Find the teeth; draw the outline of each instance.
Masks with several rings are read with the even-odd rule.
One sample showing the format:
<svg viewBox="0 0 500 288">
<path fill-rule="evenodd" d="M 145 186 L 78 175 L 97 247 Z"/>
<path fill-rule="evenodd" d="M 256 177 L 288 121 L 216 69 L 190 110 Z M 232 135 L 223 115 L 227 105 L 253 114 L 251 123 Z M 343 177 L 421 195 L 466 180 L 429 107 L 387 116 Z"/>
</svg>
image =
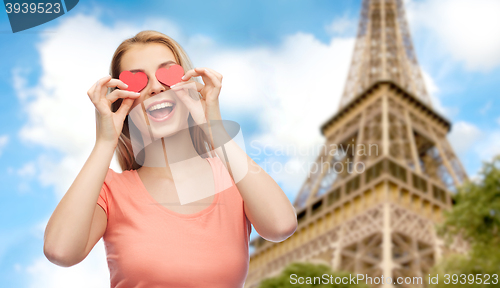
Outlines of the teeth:
<svg viewBox="0 0 500 288">
<path fill-rule="evenodd" d="M 160 103 L 153 106 L 148 109 L 148 111 L 151 111 L 149 112 L 156 110 L 168 107 L 172 107 L 173 105 L 173 103 L 169 102 L 162 102 L 164 103 Z"/>
</svg>

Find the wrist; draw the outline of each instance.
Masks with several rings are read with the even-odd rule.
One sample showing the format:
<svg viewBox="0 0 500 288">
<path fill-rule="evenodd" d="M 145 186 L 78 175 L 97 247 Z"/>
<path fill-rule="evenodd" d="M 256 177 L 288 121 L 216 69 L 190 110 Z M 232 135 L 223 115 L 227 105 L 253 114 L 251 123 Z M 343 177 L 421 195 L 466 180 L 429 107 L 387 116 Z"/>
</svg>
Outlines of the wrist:
<svg viewBox="0 0 500 288">
<path fill-rule="evenodd" d="M 115 150 L 117 145 L 118 140 L 114 141 L 105 140 L 97 139 L 94 146 L 94 149 L 99 150 L 107 151 L 113 153 L 114 153 Z"/>
<path fill-rule="evenodd" d="M 228 134 L 223 124 L 222 120 L 219 120 L 215 121 L 211 121 L 210 124 L 210 129 L 213 136 L 223 137 L 228 136 Z"/>
</svg>

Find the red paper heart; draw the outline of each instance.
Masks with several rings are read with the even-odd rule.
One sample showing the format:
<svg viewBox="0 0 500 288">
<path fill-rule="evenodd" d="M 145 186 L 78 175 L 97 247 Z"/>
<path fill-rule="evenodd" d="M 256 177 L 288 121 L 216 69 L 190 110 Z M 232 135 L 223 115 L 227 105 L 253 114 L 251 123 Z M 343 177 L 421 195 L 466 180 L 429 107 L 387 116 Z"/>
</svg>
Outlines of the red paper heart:
<svg viewBox="0 0 500 288">
<path fill-rule="evenodd" d="M 143 72 L 138 72 L 134 74 L 132 72 L 128 71 L 124 71 L 119 75 L 119 79 L 123 82 L 129 86 L 126 90 L 135 92 L 139 92 L 145 88 L 148 82 L 148 80 L 147 75 Z"/>
<path fill-rule="evenodd" d="M 181 82 L 181 79 L 184 74 L 184 70 L 183 70 L 182 66 L 176 64 L 171 66 L 167 69 L 168 68 L 159 68 L 156 72 L 156 76 L 159 82 L 163 83 L 164 85 L 171 86 L 180 82 Z"/>
</svg>

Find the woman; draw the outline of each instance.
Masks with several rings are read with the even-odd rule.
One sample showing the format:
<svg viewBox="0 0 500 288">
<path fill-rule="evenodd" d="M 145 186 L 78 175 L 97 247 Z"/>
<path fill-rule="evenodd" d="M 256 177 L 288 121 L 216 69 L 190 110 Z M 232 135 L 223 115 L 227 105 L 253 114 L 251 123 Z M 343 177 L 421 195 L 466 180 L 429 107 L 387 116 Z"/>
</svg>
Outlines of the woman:
<svg viewBox="0 0 500 288">
<path fill-rule="evenodd" d="M 44 253 L 50 261 L 60 266 L 68 267 L 83 261 L 100 238 L 104 240 L 112 287 L 242 287 L 248 271 L 248 244 L 252 225 L 261 236 L 270 241 L 280 242 L 292 235 L 297 226 L 295 210 L 275 181 L 239 148 L 221 124 L 218 98 L 221 87 L 222 75 L 209 68 L 192 68 L 189 58 L 178 43 L 164 34 L 153 31 L 144 31 L 121 43 L 115 52 L 111 64 L 111 75 L 101 79 L 89 89 L 88 95 L 96 108 L 97 126 L 96 143 L 86 163 L 54 211 L 46 227 L 44 239 Z M 147 74 L 147 83 L 139 92 L 127 91 L 128 85 L 118 79 L 123 71 Z M 186 73 L 176 85 L 161 83 L 157 72 L 162 68 L 169 68 L 179 64 Z M 108 168 L 115 150 L 123 173 L 117 173 Z M 186 91 L 194 88 L 201 99 L 191 99 Z M 145 122 L 133 117 L 133 111 L 143 111 Z M 141 154 L 134 148 L 133 141 L 142 142 Z M 191 192 L 205 191 L 193 198 Z M 204 84 L 194 81 L 200 75 Z M 152 111 L 161 108 L 162 112 Z"/>
</svg>

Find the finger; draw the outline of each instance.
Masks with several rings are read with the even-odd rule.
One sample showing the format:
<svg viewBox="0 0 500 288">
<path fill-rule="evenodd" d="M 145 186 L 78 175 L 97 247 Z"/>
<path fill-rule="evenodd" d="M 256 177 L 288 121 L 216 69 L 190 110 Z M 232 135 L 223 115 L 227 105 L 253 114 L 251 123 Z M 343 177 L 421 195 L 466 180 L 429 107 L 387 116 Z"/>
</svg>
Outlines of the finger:
<svg viewBox="0 0 500 288">
<path fill-rule="evenodd" d="M 117 99 L 124 98 L 130 98 L 135 99 L 139 97 L 140 97 L 141 94 L 137 92 L 130 91 L 124 90 L 115 90 L 107 95 L 106 94 L 106 99 L 107 99 L 112 103 L 114 103 Z"/>
<path fill-rule="evenodd" d="M 204 84 L 198 82 L 192 81 L 188 81 L 190 82 L 182 82 L 170 87 L 171 90 L 177 94 L 179 93 L 183 93 L 192 94 L 187 91 L 187 90 L 191 90 L 196 91 L 197 96 L 194 100 L 198 101 L 200 98 L 203 99 L 205 98 L 203 94 L 201 92 L 205 86 Z M 192 99 L 192 96 L 188 97 Z"/>
<path fill-rule="evenodd" d="M 204 69 L 204 72 L 206 76 L 210 79 L 213 84 L 214 87 L 220 88 L 221 86 L 221 81 L 222 79 L 217 78 L 215 74 L 210 70 L 206 68 L 201 68 L 199 69 Z"/>
<path fill-rule="evenodd" d="M 111 76 L 109 75 L 107 75 L 105 76 L 100 79 L 99 78 L 99 82 L 105 83 L 109 81 L 111 78 Z"/>
<path fill-rule="evenodd" d="M 221 86 L 221 82 L 217 79 L 213 73 L 206 69 L 204 69 L 204 73 L 205 77 L 201 76 L 207 85 L 213 87 L 213 89 L 209 89 L 207 92 L 205 88 L 201 93 L 206 101 L 212 102 L 217 101 L 219 93 L 220 93 Z M 207 79 L 211 79 L 209 81 L 205 80 Z"/>
<path fill-rule="evenodd" d="M 96 86 L 99 84 L 105 83 L 106 82 L 110 80 L 108 79 L 111 79 L 109 75 L 100 79 L 91 86 L 87 93 L 92 102 L 94 102 L 94 98 L 96 90 Z"/>
<path fill-rule="evenodd" d="M 183 81 L 187 81 L 188 80 L 192 77 L 195 77 L 202 76 L 200 72 L 200 71 L 203 72 L 203 70 L 208 70 L 218 78 L 220 82 L 222 81 L 223 77 L 221 74 L 214 70 L 210 68 L 204 67 L 197 67 L 199 68 L 192 69 L 187 72 L 186 72 L 184 77 L 182 77 Z"/>
<path fill-rule="evenodd" d="M 95 85 L 93 94 L 92 99 L 93 103 L 97 103 L 101 98 L 105 96 L 105 95 L 102 90 L 103 86 L 106 83 L 111 79 L 111 76 L 107 75 L 109 76 L 106 76 L 97 81 Z"/>
<path fill-rule="evenodd" d="M 116 87 L 120 89 L 124 90 L 128 88 L 128 85 L 119 79 L 117 79 L 113 78 L 108 82 L 106 86 L 109 87 Z"/>
<path fill-rule="evenodd" d="M 222 74 L 221 74 L 214 70 L 210 68 L 203 68 L 208 70 L 212 73 L 218 78 L 221 83 L 223 78 Z"/>
<path fill-rule="evenodd" d="M 134 101 L 134 99 L 127 98 L 123 100 L 119 108 L 115 113 L 115 114 L 119 116 L 121 121 L 123 121 L 129 112 L 132 105 Z"/>
<path fill-rule="evenodd" d="M 186 81 L 193 77 L 201 76 L 205 84 L 208 85 L 216 87 L 220 87 L 221 85 L 221 81 L 215 77 L 215 75 L 205 68 L 201 67 L 202 68 L 196 68 L 192 70 L 190 70 L 182 77 L 183 81 Z"/>
<path fill-rule="evenodd" d="M 128 87 L 128 85 L 119 79 L 111 78 L 111 76 L 106 76 L 108 77 L 104 77 L 105 79 L 102 84 L 103 84 L 100 92 L 102 96 L 103 95 L 106 95 L 108 91 L 108 88 L 115 88 L 115 87 L 119 89 L 126 90 Z M 101 81 L 102 80 L 98 81 L 101 82 Z"/>
<path fill-rule="evenodd" d="M 190 70 L 184 74 L 185 75 L 181 77 L 182 81 L 187 81 L 191 79 L 193 77 L 197 77 L 202 76 L 203 79 L 203 77 L 202 72 L 206 72 L 202 69 L 200 71 L 200 68 L 195 68 Z M 205 82 L 205 80 L 202 81 Z"/>
<path fill-rule="evenodd" d="M 197 91 L 198 92 L 200 92 L 205 86 L 204 84 L 194 81 L 189 81 L 185 82 L 180 82 L 172 86 L 169 88 L 175 92 L 181 89 L 193 89 Z"/>
<path fill-rule="evenodd" d="M 197 73 L 193 71 L 195 70 L 193 69 L 186 71 L 185 73 L 181 78 L 182 81 L 186 81 L 190 80 L 191 77 L 197 77 L 193 75 Z"/>
</svg>

